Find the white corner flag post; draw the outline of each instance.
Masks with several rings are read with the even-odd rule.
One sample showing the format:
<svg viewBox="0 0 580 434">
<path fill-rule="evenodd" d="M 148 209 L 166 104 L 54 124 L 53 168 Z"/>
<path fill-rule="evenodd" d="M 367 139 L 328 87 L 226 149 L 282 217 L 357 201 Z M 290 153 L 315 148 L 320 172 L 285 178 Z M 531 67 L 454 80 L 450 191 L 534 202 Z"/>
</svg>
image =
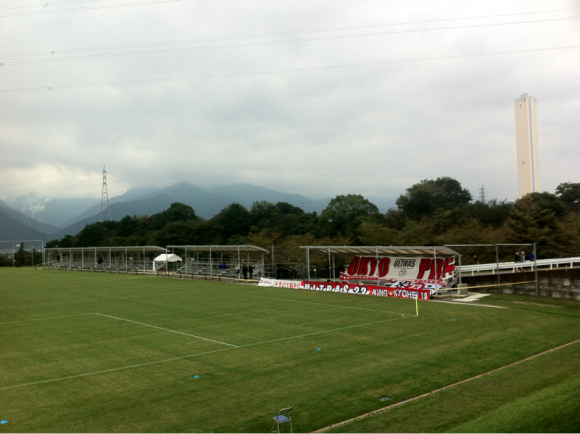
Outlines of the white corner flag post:
<svg viewBox="0 0 580 434">
<path fill-rule="evenodd" d="M 417 291 L 415 291 L 416 308 L 416 316 L 419 316 L 418 308 L 418 304 L 419 292 Z"/>
</svg>

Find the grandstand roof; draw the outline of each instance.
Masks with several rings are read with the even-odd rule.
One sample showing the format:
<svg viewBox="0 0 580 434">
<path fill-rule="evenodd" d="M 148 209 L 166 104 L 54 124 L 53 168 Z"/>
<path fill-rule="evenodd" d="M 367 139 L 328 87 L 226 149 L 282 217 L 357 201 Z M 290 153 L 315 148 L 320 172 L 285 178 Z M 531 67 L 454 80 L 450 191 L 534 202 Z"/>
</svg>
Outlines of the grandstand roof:
<svg viewBox="0 0 580 434">
<path fill-rule="evenodd" d="M 167 251 L 165 248 L 154 246 L 116 246 L 112 247 L 78 247 L 74 248 L 62 247 L 46 248 L 47 251 L 54 250 L 54 251 L 63 250 L 76 252 L 85 251 L 89 251 L 93 252 L 96 250 L 97 252 L 101 251 L 112 252 L 138 251 L 143 252 L 155 252 L 164 253 Z"/>
<path fill-rule="evenodd" d="M 317 250 L 325 253 L 340 254 L 373 255 L 410 255 L 414 256 L 421 255 L 431 255 L 435 254 L 438 256 L 460 256 L 460 254 L 448 247 L 440 246 L 301 246 L 302 249 Z"/>
<path fill-rule="evenodd" d="M 169 249 L 172 248 L 187 248 L 188 251 L 209 252 L 223 252 L 258 253 L 262 253 L 269 254 L 268 250 L 257 246 L 249 245 L 171 245 L 166 247 Z"/>
</svg>

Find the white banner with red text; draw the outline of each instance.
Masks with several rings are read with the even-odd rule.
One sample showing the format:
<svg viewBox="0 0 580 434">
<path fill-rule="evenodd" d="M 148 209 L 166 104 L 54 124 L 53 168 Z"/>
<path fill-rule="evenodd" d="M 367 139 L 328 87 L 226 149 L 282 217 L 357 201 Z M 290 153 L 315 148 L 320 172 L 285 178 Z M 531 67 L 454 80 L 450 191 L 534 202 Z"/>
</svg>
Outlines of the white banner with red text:
<svg viewBox="0 0 580 434">
<path fill-rule="evenodd" d="M 257 286 L 274 287 L 289 288 L 293 288 L 302 289 L 302 282 L 300 281 L 279 280 L 277 279 L 261 278 Z"/>
<path fill-rule="evenodd" d="M 388 297 L 394 297 L 412 299 L 418 298 L 420 300 L 429 300 L 433 291 L 432 289 L 412 289 L 385 287 L 370 285 L 363 285 L 344 282 L 337 283 L 329 282 L 320 282 L 302 281 L 303 289 L 308 290 L 325 291 L 347 293 L 365 295 Z"/>
<path fill-rule="evenodd" d="M 443 286 L 447 286 L 449 280 L 454 277 L 455 263 L 455 257 L 443 258 L 415 257 L 410 258 L 390 256 L 386 257 L 363 257 L 355 256 L 350 264 L 344 271 L 340 273 L 340 279 L 344 281 L 359 280 L 363 281 L 390 282 L 405 280 L 410 282 L 438 284 Z"/>
</svg>

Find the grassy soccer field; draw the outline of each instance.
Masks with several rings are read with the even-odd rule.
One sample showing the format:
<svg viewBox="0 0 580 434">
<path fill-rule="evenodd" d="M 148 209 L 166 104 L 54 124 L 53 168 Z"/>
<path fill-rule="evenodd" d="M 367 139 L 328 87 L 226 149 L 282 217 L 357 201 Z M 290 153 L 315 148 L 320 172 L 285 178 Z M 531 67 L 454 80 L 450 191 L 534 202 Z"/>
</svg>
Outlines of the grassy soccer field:
<svg viewBox="0 0 580 434">
<path fill-rule="evenodd" d="M 415 301 L 364 296 L 125 275 L 51 271 L 32 269 L 0 269 L 0 419 L 9 422 L 0 426 L 0 432 L 262 432 L 270 430 L 272 418 L 282 407 L 293 406 L 294 431 L 311 431 L 384 406 L 379 397 L 391 396 L 391 404 L 511 363 L 580 338 L 580 311 L 505 302 L 503 309 L 428 302 L 419 303 L 419 317 L 415 316 Z M 432 411 L 433 424 L 412 426 L 413 418 L 394 431 L 427 431 L 494 426 L 475 423 L 485 410 L 481 404 L 468 420 L 438 424 L 439 413 Z M 530 394 L 546 384 L 515 382 L 509 391 Z M 431 411 L 438 402 L 436 398 L 413 403 L 416 412 Z M 389 419 L 382 418 L 369 430 L 389 431 Z M 568 350 L 568 360 L 578 365 L 578 351 Z M 530 376 L 534 378 L 534 364 L 530 362 Z M 571 389 L 565 384 L 557 395 Z"/>
</svg>

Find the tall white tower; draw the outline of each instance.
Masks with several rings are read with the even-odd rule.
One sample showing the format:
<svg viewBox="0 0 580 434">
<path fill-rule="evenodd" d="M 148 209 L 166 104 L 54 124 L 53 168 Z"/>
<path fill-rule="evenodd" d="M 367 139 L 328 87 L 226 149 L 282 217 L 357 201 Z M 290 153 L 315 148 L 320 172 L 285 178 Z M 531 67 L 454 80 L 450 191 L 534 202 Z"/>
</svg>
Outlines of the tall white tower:
<svg viewBox="0 0 580 434">
<path fill-rule="evenodd" d="M 522 94 L 520 98 L 516 99 L 514 103 L 515 108 L 518 177 L 519 197 L 534 192 L 540 192 L 539 148 L 538 141 L 537 114 L 536 106 L 537 102 L 533 96 L 526 94 Z"/>
</svg>

